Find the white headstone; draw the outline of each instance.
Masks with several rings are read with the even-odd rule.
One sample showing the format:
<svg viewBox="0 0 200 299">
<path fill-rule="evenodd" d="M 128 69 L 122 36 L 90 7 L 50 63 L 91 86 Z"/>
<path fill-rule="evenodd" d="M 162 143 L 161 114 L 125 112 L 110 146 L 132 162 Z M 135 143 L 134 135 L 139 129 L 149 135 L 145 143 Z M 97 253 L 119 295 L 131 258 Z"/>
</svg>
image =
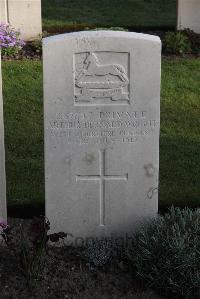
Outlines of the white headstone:
<svg viewBox="0 0 200 299">
<path fill-rule="evenodd" d="M 188 28 L 194 31 L 195 32 L 200 33 L 200 0 L 178 0 L 178 29 L 181 30 Z"/>
<path fill-rule="evenodd" d="M 1 21 L 10 23 L 14 28 L 18 30 L 19 28 L 21 31 L 21 37 L 25 40 L 31 40 L 38 39 L 40 34 L 42 34 L 41 7 L 41 0 L 0 0 L 1 2 Z"/>
<path fill-rule="evenodd" d="M 0 222 L 2 222 L 6 221 L 7 217 L 6 206 L 6 189 L 5 166 L 5 159 L 4 140 L 4 131 L 3 112 L 3 104 L 2 89 L 2 85 L 1 66 L 1 52 L 0 55 Z"/>
<path fill-rule="evenodd" d="M 8 22 L 7 17 L 7 1 L 5 0 L 0 0 L 0 23 L 2 22 L 6 22 L 6 23 Z"/>
<path fill-rule="evenodd" d="M 63 231 L 72 233 L 75 237 L 91 237 L 103 235 L 108 236 L 112 234 L 121 235 L 133 230 L 138 221 L 144 218 L 153 216 L 157 213 L 158 203 L 159 136 L 160 92 L 160 77 L 161 43 L 158 37 L 134 33 L 107 31 L 95 31 L 60 35 L 44 39 L 43 47 L 44 75 L 45 150 L 46 192 L 46 214 L 50 221 L 53 231 Z"/>
</svg>

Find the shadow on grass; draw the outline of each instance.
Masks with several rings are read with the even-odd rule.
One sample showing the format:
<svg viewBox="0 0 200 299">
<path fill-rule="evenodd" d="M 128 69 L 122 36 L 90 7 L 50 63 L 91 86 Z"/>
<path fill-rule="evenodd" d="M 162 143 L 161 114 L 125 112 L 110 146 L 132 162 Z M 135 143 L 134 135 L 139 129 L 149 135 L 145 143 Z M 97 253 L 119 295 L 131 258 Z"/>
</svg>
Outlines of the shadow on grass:
<svg viewBox="0 0 200 299">
<path fill-rule="evenodd" d="M 160 141 L 160 175 L 159 198 L 159 210 L 163 212 L 171 205 L 182 207 L 186 206 L 191 207 L 200 207 L 200 188 L 199 184 L 200 180 L 200 175 L 199 154 L 200 142 L 196 141 L 188 140 L 188 139 L 175 136 L 176 137 L 169 137 L 161 136 Z"/>
<path fill-rule="evenodd" d="M 43 0 L 42 3 L 43 29 L 52 30 L 56 28 L 74 24 L 84 24 L 103 27 L 108 26 L 123 27 L 127 28 L 131 27 L 135 29 L 138 28 L 151 28 L 176 27 L 176 0 L 169 0 L 165 1 L 161 0 L 133 0 L 129 1 L 119 0 L 84 0 L 86 1 L 76 0 L 76 2 L 69 0 Z"/>
</svg>

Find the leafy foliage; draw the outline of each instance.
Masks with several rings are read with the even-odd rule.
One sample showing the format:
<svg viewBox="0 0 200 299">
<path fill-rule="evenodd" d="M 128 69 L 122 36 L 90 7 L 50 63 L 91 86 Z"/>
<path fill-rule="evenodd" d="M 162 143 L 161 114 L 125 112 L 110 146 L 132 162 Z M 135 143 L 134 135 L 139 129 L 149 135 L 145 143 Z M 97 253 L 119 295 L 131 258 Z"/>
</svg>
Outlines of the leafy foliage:
<svg viewBox="0 0 200 299">
<path fill-rule="evenodd" d="M 178 31 L 174 32 L 167 32 L 165 36 L 164 45 L 164 47 L 169 54 L 180 54 L 182 55 L 190 52 L 191 50 L 191 44 L 189 39 L 185 33 L 181 31 Z"/>
<path fill-rule="evenodd" d="M 11 24 L 1 23 L 0 26 L 0 48 L 2 52 L 2 56 L 7 56 L 12 57 L 17 55 L 25 44 L 25 43 L 20 37 L 20 31 L 18 30 L 16 30 L 9 25 Z"/>
<path fill-rule="evenodd" d="M 112 259 L 113 253 L 113 245 L 112 240 L 107 239 L 103 239 L 101 240 L 90 240 L 88 243 L 84 252 L 84 255 L 86 259 L 91 267 L 99 267 L 104 265 L 108 263 Z"/>
<path fill-rule="evenodd" d="M 97 31 L 101 30 L 105 30 L 108 31 L 106 30 L 117 31 L 128 31 L 128 29 L 121 27 L 98 27 L 94 29 L 91 30 Z"/>
<path fill-rule="evenodd" d="M 172 207 L 169 212 L 163 216 L 159 216 L 155 219 L 151 220 L 143 225 L 139 232 L 136 233 L 132 244 L 128 250 L 128 257 L 134 269 L 139 277 L 143 280 L 151 287 L 159 290 L 170 296 L 174 295 L 177 298 L 199 298 L 200 294 L 200 209 L 192 211 L 191 209 L 186 208 L 182 210 Z"/>
<path fill-rule="evenodd" d="M 19 234 L 14 233 L 12 228 L 8 226 L 4 223 L 0 223 L 1 231 L 0 229 L 0 234 L 8 248 L 10 248 L 14 254 L 18 261 L 19 265 L 27 280 L 28 286 L 30 287 L 34 286 L 34 282 L 38 277 L 41 271 L 43 258 L 47 250 L 47 244 L 49 240 L 54 243 L 64 239 L 68 235 L 62 232 L 51 234 L 47 234 L 50 229 L 50 223 L 48 219 L 42 216 L 41 217 L 33 219 L 29 228 L 28 232 L 24 231 L 22 226 L 19 227 Z"/>
<path fill-rule="evenodd" d="M 195 32 L 189 29 L 187 29 L 184 31 L 190 41 L 191 45 L 192 52 L 195 54 L 200 54 L 200 35 L 199 33 L 195 33 Z"/>
<path fill-rule="evenodd" d="M 38 38 L 38 39 L 35 40 L 30 43 L 30 46 L 33 52 L 35 52 L 40 55 L 42 55 L 42 39 L 49 36 L 49 33 L 47 31 L 43 31 L 41 36 L 40 34 Z"/>
<path fill-rule="evenodd" d="M 126 239 L 124 238 L 116 237 L 112 236 L 110 237 L 106 237 L 98 239 L 89 239 L 86 243 L 86 247 L 84 251 L 84 256 L 90 267 L 90 268 L 94 268 L 101 267 L 107 264 L 112 261 L 113 257 L 119 259 L 124 258 L 125 246 Z"/>
</svg>

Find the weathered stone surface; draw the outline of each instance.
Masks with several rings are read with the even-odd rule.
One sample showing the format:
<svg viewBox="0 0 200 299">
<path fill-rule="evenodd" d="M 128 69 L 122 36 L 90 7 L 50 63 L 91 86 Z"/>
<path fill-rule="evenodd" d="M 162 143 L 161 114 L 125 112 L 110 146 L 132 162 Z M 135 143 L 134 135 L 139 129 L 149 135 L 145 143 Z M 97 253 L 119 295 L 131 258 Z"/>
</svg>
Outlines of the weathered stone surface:
<svg viewBox="0 0 200 299">
<path fill-rule="evenodd" d="M 1 21 L 5 22 L 9 22 L 15 29 L 20 29 L 22 34 L 23 35 L 21 35 L 24 40 L 33 40 L 39 38 L 39 36 L 42 32 L 41 13 L 41 0 L 1 0 Z"/>
<path fill-rule="evenodd" d="M 5 0 L 0 0 L 0 23 L 3 22 L 7 22 L 7 1 Z"/>
<path fill-rule="evenodd" d="M 4 132 L 3 113 L 3 104 L 2 89 L 2 85 L 1 66 L 1 52 L 0 55 L 0 222 L 5 221 L 6 221 L 7 216 L 6 207 L 6 187 L 5 168 L 5 159 L 4 140 Z"/>
<path fill-rule="evenodd" d="M 178 20 L 177 25 L 178 23 L 178 29 L 181 30 L 187 28 L 188 28 L 198 33 L 200 33 L 200 0 L 178 0 Z"/>
<path fill-rule="evenodd" d="M 158 174 L 159 162 L 160 66 L 161 44 L 158 37 L 134 33 L 105 31 L 66 34 L 44 39 L 43 47 L 44 71 L 44 103 L 45 125 L 45 155 L 46 189 L 46 215 L 50 220 L 53 231 L 63 231 L 71 233 L 76 237 L 90 237 L 113 234 L 120 235 L 130 232 L 141 219 L 153 216 L 157 213 L 158 203 Z"/>
</svg>

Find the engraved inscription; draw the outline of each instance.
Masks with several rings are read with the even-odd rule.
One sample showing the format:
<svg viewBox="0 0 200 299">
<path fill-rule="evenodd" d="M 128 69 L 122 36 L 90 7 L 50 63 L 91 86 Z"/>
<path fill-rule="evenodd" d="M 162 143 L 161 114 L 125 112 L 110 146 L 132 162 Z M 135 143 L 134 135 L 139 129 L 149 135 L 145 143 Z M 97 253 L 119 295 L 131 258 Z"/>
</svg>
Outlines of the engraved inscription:
<svg viewBox="0 0 200 299">
<path fill-rule="evenodd" d="M 76 181 L 98 181 L 99 183 L 100 188 L 99 191 L 99 201 L 100 211 L 99 215 L 100 219 L 100 226 L 105 226 L 105 217 L 106 213 L 105 208 L 105 202 L 106 198 L 105 191 L 105 185 L 106 181 L 112 181 L 110 180 L 121 181 L 127 181 L 128 179 L 128 173 L 127 173 L 123 175 L 106 175 L 105 170 L 106 169 L 105 164 L 105 155 L 106 151 L 104 149 L 103 151 L 99 151 L 99 174 L 97 175 L 76 175 Z"/>
<path fill-rule="evenodd" d="M 75 143 L 80 144 L 105 144 L 128 143 L 134 143 L 143 137 L 154 134 L 158 127 L 158 121 L 154 119 L 149 118 L 146 111 L 97 111 L 89 111 L 87 112 L 83 112 L 57 113 L 56 117 L 49 122 L 49 126 L 50 136 L 58 140 L 65 140 L 69 144 Z"/>
<path fill-rule="evenodd" d="M 78 53 L 74 55 L 74 60 L 75 76 L 74 80 L 75 100 L 75 105 L 82 105 L 87 104 L 91 105 L 122 104 L 129 104 L 129 80 L 128 75 L 129 71 L 129 53 L 101 52 L 91 52 L 87 53 Z M 112 62 L 109 61 L 112 57 Z"/>
</svg>

